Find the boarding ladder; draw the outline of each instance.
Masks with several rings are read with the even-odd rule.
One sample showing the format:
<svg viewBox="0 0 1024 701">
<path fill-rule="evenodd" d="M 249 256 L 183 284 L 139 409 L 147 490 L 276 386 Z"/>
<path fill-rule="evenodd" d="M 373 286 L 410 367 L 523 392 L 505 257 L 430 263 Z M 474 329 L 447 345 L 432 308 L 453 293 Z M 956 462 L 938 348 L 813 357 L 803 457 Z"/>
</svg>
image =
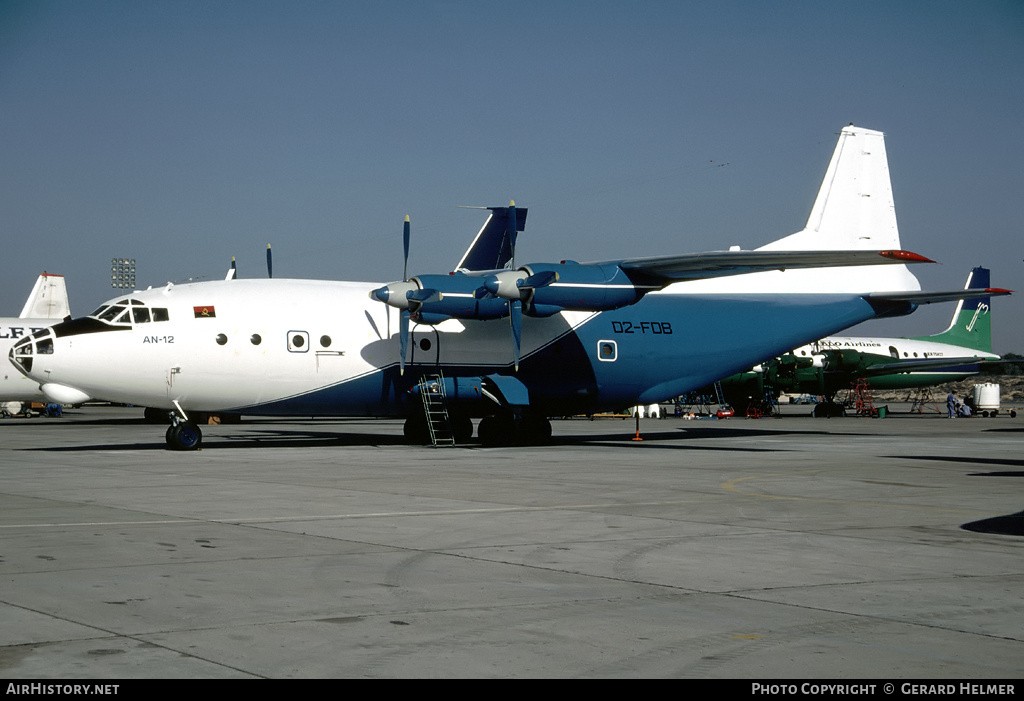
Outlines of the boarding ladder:
<svg viewBox="0 0 1024 701">
<path fill-rule="evenodd" d="M 433 447 L 444 446 L 454 446 L 455 442 L 447 408 L 443 377 L 439 372 L 438 374 L 422 375 L 418 381 L 419 394 L 425 415 L 428 432 Z"/>
<path fill-rule="evenodd" d="M 720 381 L 715 381 L 713 386 L 714 386 L 717 404 L 718 404 L 720 409 L 726 406 L 724 395 Z"/>
</svg>

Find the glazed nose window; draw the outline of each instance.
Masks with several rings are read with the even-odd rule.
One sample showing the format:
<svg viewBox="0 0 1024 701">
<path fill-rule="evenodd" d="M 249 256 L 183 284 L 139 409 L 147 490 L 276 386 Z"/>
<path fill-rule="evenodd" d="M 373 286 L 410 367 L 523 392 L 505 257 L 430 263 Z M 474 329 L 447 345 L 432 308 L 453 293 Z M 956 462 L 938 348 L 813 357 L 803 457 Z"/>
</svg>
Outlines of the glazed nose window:
<svg viewBox="0 0 1024 701">
<path fill-rule="evenodd" d="M 31 373 L 33 362 L 33 346 L 31 337 L 27 337 L 17 342 L 12 349 L 9 356 L 22 371 L 26 373 Z"/>
</svg>

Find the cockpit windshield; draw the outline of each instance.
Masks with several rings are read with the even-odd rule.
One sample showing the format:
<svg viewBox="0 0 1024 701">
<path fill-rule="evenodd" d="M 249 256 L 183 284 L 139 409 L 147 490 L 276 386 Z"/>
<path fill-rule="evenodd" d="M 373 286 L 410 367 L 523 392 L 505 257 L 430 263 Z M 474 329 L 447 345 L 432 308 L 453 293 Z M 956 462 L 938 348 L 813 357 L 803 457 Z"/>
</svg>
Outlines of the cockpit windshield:
<svg viewBox="0 0 1024 701">
<path fill-rule="evenodd" d="M 92 317 L 111 325 L 120 325 L 129 326 L 133 324 L 139 324 L 169 320 L 169 314 L 167 308 L 150 307 L 140 300 L 130 299 L 123 299 L 111 304 L 105 304 L 87 316 Z"/>
</svg>

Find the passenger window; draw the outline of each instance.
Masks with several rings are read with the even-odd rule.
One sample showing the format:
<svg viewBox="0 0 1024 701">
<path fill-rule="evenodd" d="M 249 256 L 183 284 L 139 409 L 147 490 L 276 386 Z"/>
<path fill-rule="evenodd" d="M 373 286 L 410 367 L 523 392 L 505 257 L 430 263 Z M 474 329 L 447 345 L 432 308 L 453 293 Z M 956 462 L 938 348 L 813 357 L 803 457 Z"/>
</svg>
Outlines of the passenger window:
<svg viewBox="0 0 1024 701">
<path fill-rule="evenodd" d="M 291 352 L 308 352 L 308 333 L 304 331 L 288 331 L 288 350 Z"/>
<path fill-rule="evenodd" d="M 614 362 L 617 358 L 617 345 L 615 341 L 603 340 L 598 342 L 598 359 L 604 362 Z"/>
</svg>

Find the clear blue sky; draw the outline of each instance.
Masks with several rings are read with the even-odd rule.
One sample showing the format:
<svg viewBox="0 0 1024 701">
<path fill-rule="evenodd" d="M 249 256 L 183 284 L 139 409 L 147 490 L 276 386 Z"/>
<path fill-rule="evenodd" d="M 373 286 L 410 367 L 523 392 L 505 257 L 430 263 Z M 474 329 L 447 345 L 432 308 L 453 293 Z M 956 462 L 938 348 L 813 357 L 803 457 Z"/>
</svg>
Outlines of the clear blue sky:
<svg viewBox="0 0 1024 701">
<path fill-rule="evenodd" d="M 943 263 L 915 269 L 926 290 L 960 288 L 972 265 L 991 267 L 993 284 L 1021 291 L 993 303 L 996 352 L 1024 352 L 1021 224 L 1024 218 L 1024 3 L 1016 1 L 723 2 L 562 0 L 369 2 L 325 1 L 0 0 L 0 315 L 16 315 L 39 271 L 65 274 L 75 315 L 85 314 L 117 293 L 108 287 L 111 257 L 136 258 L 139 286 L 223 275 L 235 255 L 243 277 L 264 277 L 266 244 L 273 243 L 275 276 L 388 281 L 401 277 L 401 220 L 413 218 L 411 273 L 449 271 L 483 221 L 480 214 L 457 205 L 501 205 L 512 199 L 531 210 L 516 260 L 602 259 L 758 246 L 802 228 L 841 127 L 849 123 L 885 131 L 903 246 Z M 860 335 L 919 335 L 943 330 L 953 306 L 934 304 L 899 322 L 875 322 L 855 329 Z"/>
</svg>

